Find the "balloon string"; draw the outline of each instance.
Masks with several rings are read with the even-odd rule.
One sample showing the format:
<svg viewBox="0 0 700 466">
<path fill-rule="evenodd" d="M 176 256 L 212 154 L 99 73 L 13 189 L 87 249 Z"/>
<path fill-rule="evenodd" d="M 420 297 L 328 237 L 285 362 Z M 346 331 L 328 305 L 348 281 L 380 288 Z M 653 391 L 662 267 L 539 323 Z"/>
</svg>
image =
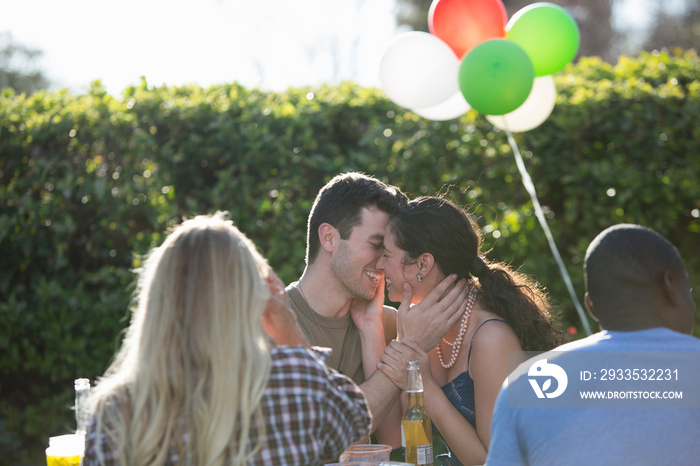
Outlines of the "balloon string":
<svg viewBox="0 0 700 466">
<path fill-rule="evenodd" d="M 511 132 L 505 123 L 505 118 L 503 122 L 506 126 L 505 130 L 515 157 L 516 164 L 521 175 L 524 186 L 529 195 L 534 206 L 536 216 L 546 236 L 553 255 L 557 262 L 559 269 L 587 335 L 591 335 L 591 329 L 585 313 L 581 305 L 576 296 L 572 282 L 556 245 L 542 209 L 539 202 L 534 184 L 526 168 L 516 142 Z"/>
</svg>

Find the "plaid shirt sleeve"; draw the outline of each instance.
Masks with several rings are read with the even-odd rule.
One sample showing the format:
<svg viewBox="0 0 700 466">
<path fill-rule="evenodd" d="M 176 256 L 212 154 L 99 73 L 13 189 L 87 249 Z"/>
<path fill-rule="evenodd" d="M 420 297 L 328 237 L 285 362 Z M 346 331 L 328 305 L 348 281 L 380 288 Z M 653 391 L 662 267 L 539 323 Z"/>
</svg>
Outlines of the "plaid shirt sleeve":
<svg viewBox="0 0 700 466">
<path fill-rule="evenodd" d="M 86 429 L 85 446 L 84 456 L 81 463 L 82 466 L 100 465 L 99 458 L 101 457 L 103 465 L 110 466 L 118 466 L 117 449 L 115 445 L 108 439 L 107 435 L 103 432 L 98 433 L 95 420 L 94 418 L 89 418 Z"/>
<path fill-rule="evenodd" d="M 351 444 L 369 435 L 372 420 L 365 397 L 359 387 L 347 377 L 329 369 L 324 361 L 330 353 L 329 349 L 294 347 L 280 347 L 272 350 L 273 368 L 268 386 L 263 397 L 263 407 L 266 423 L 266 439 L 264 448 L 254 459 L 253 464 L 321 464 L 325 461 L 334 460 Z"/>
<path fill-rule="evenodd" d="M 325 361 L 331 352 L 327 349 L 313 348 L 318 358 L 319 350 L 323 351 L 320 355 L 324 358 L 322 364 L 328 377 L 330 387 L 332 388 L 325 399 L 325 411 L 330 429 L 326 438 L 327 453 L 324 457 L 334 459 L 338 457 L 350 444 L 370 435 L 372 418 L 365 396 L 358 386 L 348 377 L 330 369 L 326 366 Z"/>
</svg>

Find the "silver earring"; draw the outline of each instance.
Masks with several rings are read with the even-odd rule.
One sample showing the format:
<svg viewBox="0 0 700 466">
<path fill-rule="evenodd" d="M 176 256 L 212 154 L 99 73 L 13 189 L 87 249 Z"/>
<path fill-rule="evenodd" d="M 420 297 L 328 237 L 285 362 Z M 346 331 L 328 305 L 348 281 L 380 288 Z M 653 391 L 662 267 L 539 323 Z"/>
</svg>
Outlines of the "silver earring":
<svg viewBox="0 0 700 466">
<path fill-rule="evenodd" d="M 422 282 L 424 277 L 423 276 L 421 273 L 418 273 L 416 277 L 419 282 Z"/>
</svg>

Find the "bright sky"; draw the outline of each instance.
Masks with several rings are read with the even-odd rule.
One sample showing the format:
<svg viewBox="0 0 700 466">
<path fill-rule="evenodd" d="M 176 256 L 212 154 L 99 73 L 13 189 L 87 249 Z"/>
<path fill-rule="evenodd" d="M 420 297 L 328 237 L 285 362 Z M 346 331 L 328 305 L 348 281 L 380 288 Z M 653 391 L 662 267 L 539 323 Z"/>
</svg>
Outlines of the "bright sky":
<svg viewBox="0 0 700 466">
<path fill-rule="evenodd" d="M 143 74 L 150 85 L 179 85 L 193 82 L 205 86 L 217 83 L 237 81 L 246 86 L 275 90 L 351 79 L 365 86 L 378 86 L 377 69 L 384 46 L 396 33 L 392 0 L 4 0 L 0 0 L 0 31 L 10 31 L 15 42 L 44 51 L 40 67 L 57 87 L 68 87 L 78 92 L 86 90 L 91 81 L 100 79 L 110 93 L 118 96 L 125 87 L 138 84 Z"/>
<path fill-rule="evenodd" d="M 43 51 L 43 59 L 39 64 L 56 88 L 68 87 L 77 92 L 85 91 L 93 80 L 100 79 L 110 93 L 118 97 L 126 86 L 139 84 L 141 76 L 145 76 L 150 85 L 178 85 L 196 83 L 205 86 L 217 83 L 237 81 L 246 86 L 274 90 L 352 80 L 364 86 L 379 86 L 377 75 L 379 63 L 387 42 L 399 33 L 395 25 L 394 0 L 0 0 L 0 32 L 9 31 L 15 42 Z M 615 19 L 633 27 L 643 25 L 645 19 L 640 16 L 654 0 L 617 0 Z"/>
</svg>

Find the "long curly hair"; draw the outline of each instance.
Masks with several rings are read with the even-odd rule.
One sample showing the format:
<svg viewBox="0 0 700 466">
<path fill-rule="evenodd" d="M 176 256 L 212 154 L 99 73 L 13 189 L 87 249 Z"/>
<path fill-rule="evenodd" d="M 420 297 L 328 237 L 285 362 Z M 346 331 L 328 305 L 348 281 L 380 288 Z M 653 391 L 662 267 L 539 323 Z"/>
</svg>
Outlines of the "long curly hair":
<svg viewBox="0 0 700 466">
<path fill-rule="evenodd" d="M 415 261 L 422 253 L 430 253 L 441 271 L 446 275 L 455 273 L 460 278 L 477 279 L 476 283 L 479 302 L 484 308 L 506 320 L 514 330 L 524 351 L 543 351 L 551 349 L 562 343 L 564 335 L 559 329 L 556 313 L 545 290 L 533 279 L 503 263 L 488 261 L 481 252 L 482 239 L 480 229 L 466 212 L 446 199 L 428 196 L 418 198 L 399 206 L 392 216 L 389 223 L 398 247 L 406 252 L 406 261 Z"/>
<path fill-rule="evenodd" d="M 220 214 L 212 216 L 198 216 L 177 226 L 160 246 L 150 252 L 139 275 L 133 316 L 125 338 L 110 367 L 94 389 L 91 405 L 97 428 L 117 448 L 120 465 L 164 464 L 174 452 L 183 464 L 216 465 L 245 463 L 262 445 L 262 435 L 252 452 L 246 449 L 252 424 L 263 427 L 261 401 L 269 376 L 272 363 L 268 343 L 261 325 L 261 318 L 269 293 L 265 281 L 270 268 L 249 239 Z"/>
</svg>

